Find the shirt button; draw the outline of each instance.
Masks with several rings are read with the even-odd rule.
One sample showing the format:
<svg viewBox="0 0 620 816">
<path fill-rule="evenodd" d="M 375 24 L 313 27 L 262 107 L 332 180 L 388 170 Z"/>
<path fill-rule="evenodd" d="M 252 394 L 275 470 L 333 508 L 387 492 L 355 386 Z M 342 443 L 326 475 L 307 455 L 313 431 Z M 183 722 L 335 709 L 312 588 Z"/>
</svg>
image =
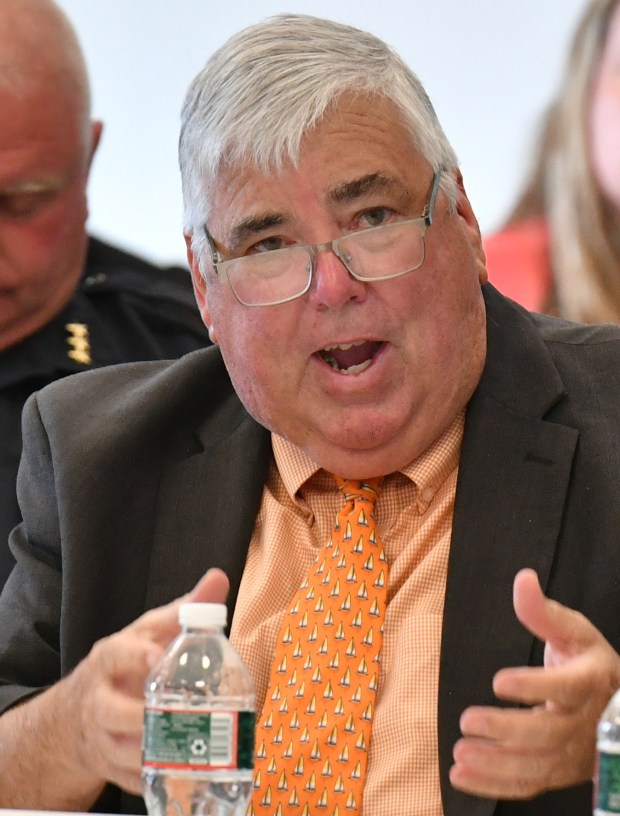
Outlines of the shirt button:
<svg viewBox="0 0 620 816">
<path fill-rule="evenodd" d="M 436 491 L 431 487 L 427 487 L 423 489 L 421 496 L 422 500 L 427 503 L 430 503 L 434 497 Z"/>
</svg>

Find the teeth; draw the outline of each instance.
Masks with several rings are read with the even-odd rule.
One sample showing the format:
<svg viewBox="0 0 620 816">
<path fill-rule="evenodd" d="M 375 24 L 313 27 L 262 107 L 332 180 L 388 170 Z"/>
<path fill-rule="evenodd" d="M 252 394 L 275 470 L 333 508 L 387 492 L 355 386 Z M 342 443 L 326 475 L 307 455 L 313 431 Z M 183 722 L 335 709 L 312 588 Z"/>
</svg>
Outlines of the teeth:
<svg viewBox="0 0 620 816">
<path fill-rule="evenodd" d="M 343 369 L 342 373 L 349 375 L 358 373 L 364 370 L 369 366 L 372 361 L 370 360 L 365 361 L 365 362 L 352 366 L 347 369 Z"/>
<path fill-rule="evenodd" d="M 352 375 L 362 372 L 371 364 L 377 351 L 381 347 L 382 343 L 378 341 L 362 340 L 356 342 L 335 344 L 324 348 L 320 353 L 323 360 L 334 369 L 343 374 Z M 341 352 L 346 352 L 354 348 L 368 346 L 368 350 L 369 354 L 368 358 L 358 363 L 352 362 L 350 366 L 344 367 L 345 361 L 341 359 L 340 361 L 336 358 L 342 358 Z M 367 355 L 361 354 L 351 354 L 348 359 L 354 360 Z"/>
<path fill-rule="evenodd" d="M 363 345 L 365 341 L 356 341 L 358 342 L 339 344 L 330 346 L 325 348 L 325 351 L 337 350 L 338 349 L 347 351 L 351 348 Z"/>
<path fill-rule="evenodd" d="M 341 373 L 346 374 L 355 374 L 360 372 L 366 369 L 370 364 L 373 360 L 368 360 L 363 362 L 359 364 L 353 365 L 346 369 L 340 368 L 337 363 L 333 358 L 326 359 L 326 361 L 333 369 L 337 370 Z"/>
</svg>

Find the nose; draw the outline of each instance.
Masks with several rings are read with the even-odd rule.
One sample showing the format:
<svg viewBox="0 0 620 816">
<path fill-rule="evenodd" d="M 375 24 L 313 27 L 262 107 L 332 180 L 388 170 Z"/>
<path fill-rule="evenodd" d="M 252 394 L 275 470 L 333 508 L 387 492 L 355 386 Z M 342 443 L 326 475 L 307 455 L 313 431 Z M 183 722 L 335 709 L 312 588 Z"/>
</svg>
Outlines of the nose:
<svg viewBox="0 0 620 816">
<path fill-rule="evenodd" d="M 352 300 L 359 301 L 363 300 L 366 296 L 368 284 L 356 279 L 351 275 L 342 261 L 335 252 L 331 244 L 327 243 L 316 247 L 313 259 L 313 277 L 309 293 L 310 300 L 317 308 L 330 309 L 337 308 Z"/>
</svg>

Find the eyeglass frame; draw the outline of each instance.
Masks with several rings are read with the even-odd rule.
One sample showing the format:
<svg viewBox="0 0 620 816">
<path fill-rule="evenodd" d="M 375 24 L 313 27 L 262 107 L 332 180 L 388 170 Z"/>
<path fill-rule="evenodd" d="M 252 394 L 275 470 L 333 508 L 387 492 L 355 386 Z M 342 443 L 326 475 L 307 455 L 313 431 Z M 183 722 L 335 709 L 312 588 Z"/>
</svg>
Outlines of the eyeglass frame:
<svg viewBox="0 0 620 816">
<path fill-rule="evenodd" d="M 347 233 L 329 241 L 314 245 L 296 245 L 289 248 L 307 250 L 310 260 L 310 267 L 307 284 L 301 292 L 275 301 L 264 303 L 251 304 L 241 300 L 226 273 L 226 266 L 231 263 L 250 256 L 241 256 L 234 258 L 224 259 L 217 248 L 205 222 L 203 228 L 210 250 L 212 263 L 216 274 L 224 275 L 236 299 L 243 305 L 251 308 L 262 306 L 274 306 L 289 302 L 303 296 L 310 288 L 315 271 L 316 257 L 319 251 L 331 250 L 345 267 L 349 275 L 358 281 L 369 283 L 395 279 L 420 268 L 424 262 L 425 252 L 419 265 L 415 267 L 394 274 L 375 277 L 366 277 L 352 271 L 340 253 L 338 243 L 342 240 L 361 233 L 377 230 L 389 225 L 381 225 Z M 417 223 L 419 227 L 423 244 L 427 229 L 432 226 L 436 201 L 439 189 L 440 178 L 443 170 L 439 169 L 434 173 L 426 203 L 422 215 L 398 223 L 402 224 Z M 285 251 L 290 247 L 284 247 Z"/>
</svg>

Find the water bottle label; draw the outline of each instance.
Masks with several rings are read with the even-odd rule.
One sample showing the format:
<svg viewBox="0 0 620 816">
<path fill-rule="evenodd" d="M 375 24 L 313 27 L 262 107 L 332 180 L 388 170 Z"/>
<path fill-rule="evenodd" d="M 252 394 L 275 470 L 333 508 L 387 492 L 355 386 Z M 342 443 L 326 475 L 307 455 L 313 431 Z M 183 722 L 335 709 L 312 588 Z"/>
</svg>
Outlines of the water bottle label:
<svg viewBox="0 0 620 816">
<path fill-rule="evenodd" d="M 198 711 L 189 709 L 146 707 L 145 712 L 143 748 L 143 764 L 148 767 L 205 770 L 234 769 L 253 769 L 255 713 L 246 711 Z"/>
<path fill-rule="evenodd" d="M 612 754 L 600 752 L 598 758 L 598 763 L 597 786 L 596 795 L 597 803 L 596 807 L 600 810 L 611 814 L 620 813 L 620 754 Z"/>
</svg>

